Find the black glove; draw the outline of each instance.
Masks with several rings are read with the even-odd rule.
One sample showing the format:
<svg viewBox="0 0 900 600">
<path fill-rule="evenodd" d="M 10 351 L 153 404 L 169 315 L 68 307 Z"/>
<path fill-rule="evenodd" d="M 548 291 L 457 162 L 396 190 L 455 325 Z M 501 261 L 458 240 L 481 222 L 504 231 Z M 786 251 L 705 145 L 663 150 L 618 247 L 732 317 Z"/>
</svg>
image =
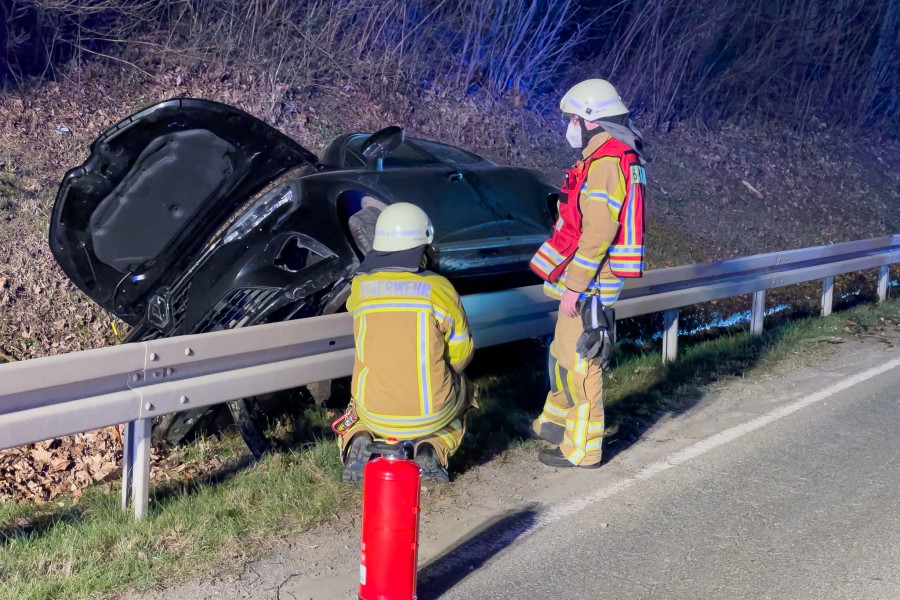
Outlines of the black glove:
<svg viewBox="0 0 900 600">
<path fill-rule="evenodd" d="M 613 336 L 615 321 L 615 314 L 614 309 L 602 306 L 599 297 L 590 295 L 587 299 L 579 301 L 578 305 L 582 319 L 584 331 L 576 343 L 576 350 L 583 359 L 590 360 L 599 356 L 601 369 L 605 371 L 610 370 L 612 353 L 615 342 Z"/>
</svg>

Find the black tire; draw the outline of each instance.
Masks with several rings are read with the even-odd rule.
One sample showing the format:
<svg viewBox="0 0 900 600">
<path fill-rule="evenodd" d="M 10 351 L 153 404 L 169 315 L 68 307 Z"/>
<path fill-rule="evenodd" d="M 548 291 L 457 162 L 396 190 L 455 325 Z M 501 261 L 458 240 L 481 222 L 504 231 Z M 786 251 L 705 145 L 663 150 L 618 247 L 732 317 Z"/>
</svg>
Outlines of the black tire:
<svg viewBox="0 0 900 600">
<path fill-rule="evenodd" d="M 234 421 L 251 454 L 255 460 L 259 460 L 262 456 L 272 448 L 271 443 L 260 430 L 254 420 L 246 399 L 239 399 L 228 402 L 228 406 Z"/>
<path fill-rule="evenodd" d="M 356 246 L 363 256 L 367 255 L 371 250 L 374 239 L 376 222 L 381 211 L 374 207 L 370 206 L 364 208 L 350 216 L 348 220 L 348 227 L 354 242 Z"/>
<path fill-rule="evenodd" d="M 173 447 L 183 443 L 198 432 L 215 429 L 214 424 L 218 419 L 224 416 L 224 408 L 220 405 L 200 408 L 166 415 L 155 421 L 152 430 L 152 441 L 154 445 Z"/>
</svg>

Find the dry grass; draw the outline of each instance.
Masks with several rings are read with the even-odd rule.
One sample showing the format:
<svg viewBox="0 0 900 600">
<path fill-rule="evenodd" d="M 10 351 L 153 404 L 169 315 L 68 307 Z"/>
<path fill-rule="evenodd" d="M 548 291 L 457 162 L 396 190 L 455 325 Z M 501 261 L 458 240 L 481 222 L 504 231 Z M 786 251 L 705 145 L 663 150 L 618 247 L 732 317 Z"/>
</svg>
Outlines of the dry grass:
<svg viewBox="0 0 900 600">
<path fill-rule="evenodd" d="M 153 77 L 157 66 L 167 67 L 184 59 L 203 64 L 238 64 L 257 69 L 270 88 L 331 93 L 352 88 L 371 96 L 389 88 L 408 95 L 425 91 L 466 95 L 475 88 L 496 99 L 502 96 L 555 111 L 554 97 L 543 92 L 576 76 L 606 76 L 618 83 L 634 106 L 651 115 L 656 126 L 686 119 L 709 123 L 732 119 L 777 120 L 802 132 L 822 121 L 897 136 L 900 118 L 897 30 L 900 8 L 893 0 L 878 0 L 862 3 L 851 0 L 722 0 L 584 3 L 567 0 L 415 0 L 399 3 L 347 0 L 338 3 L 325 0 L 183 0 L 174 3 L 155 0 L 9 0 L 1 4 L 0 80 L 9 79 L 21 85 L 29 75 L 61 76 L 60 63 L 99 58 Z"/>
<path fill-rule="evenodd" d="M 627 91 L 628 97 L 654 116 L 654 124 L 666 126 L 677 120 L 691 119 L 708 124 L 737 119 L 748 124 L 774 120 L 801 132 L 816 129 L 820 123 L 839 123 L 847 127 L 870 126 L 877 135 L 885 132 L 896 137 L 900 123 L 900 103 L 896 94 L 900 76 L 895 66 L 900 53 L 896 42 L 900 8 L 890 0 L 862 3 L 851 0 L 760 0 L 742 1 L 720 0 L 662 0 L 620 7 L 601 19 L 594 32 L 597 44 L 584 67 L 583 73 L 607 73 Z"/>
</svg>

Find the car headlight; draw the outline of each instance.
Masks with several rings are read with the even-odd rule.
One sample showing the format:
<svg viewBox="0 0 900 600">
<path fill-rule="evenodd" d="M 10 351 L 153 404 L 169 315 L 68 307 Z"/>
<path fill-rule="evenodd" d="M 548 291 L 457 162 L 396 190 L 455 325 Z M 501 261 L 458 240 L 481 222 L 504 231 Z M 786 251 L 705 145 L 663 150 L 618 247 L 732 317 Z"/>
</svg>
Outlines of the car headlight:
<svg viewBox="0 0 900 600">
<path fill-rule="evenodd" d="M 285 205 L 294 204 L 294 193 L 290 185 L 270 191 L 261 198 L 242 215 L 228 228 L 224 237 L 224 243 L 229 243 L 246 235 Z"/>
</svg>

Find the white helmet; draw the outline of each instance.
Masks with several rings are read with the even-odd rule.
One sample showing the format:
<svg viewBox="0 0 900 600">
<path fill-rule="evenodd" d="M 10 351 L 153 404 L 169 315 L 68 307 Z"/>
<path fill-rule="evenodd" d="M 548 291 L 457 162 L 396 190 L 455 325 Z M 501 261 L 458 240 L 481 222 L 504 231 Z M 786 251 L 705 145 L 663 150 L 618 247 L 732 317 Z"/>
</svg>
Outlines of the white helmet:
<svg viewBox="0 0 900 600">
<path fill-rule="evenodd" d="M 629 112 L 627 107 L 622 101 L 617 91 L 608 81 L 601 79 L 588 79 L 577 84 L 567 91 L 560 103 L 560 108 L 563 113 L 577 115 L 588 121 L 592 121 L 605 117 L 623 115 Z"/>
<path fill-rule="evenodd" d="M 380 214 L 377 219 L 374 239 L 372 248 L 377 251 L 392 252 L 412 249 L 424 245 L 432 244 L 434 234 L 433 227 L 427 214 L 419 206 L 402 202 L 389 205 Z"/>
</svg>

